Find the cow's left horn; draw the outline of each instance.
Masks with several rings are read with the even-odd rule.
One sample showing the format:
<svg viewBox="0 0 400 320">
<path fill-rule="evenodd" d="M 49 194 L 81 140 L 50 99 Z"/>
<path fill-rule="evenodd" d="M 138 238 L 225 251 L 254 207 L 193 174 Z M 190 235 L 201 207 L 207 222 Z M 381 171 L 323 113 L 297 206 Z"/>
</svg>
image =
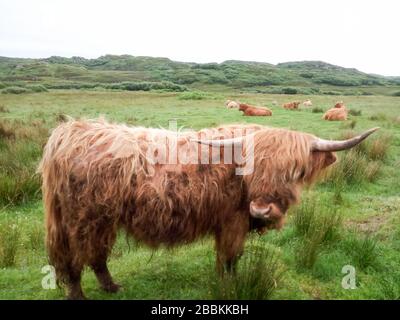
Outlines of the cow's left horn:
<svg viewBox="0 0 400 320">
<path fill-rule="evenodd" d="M 340 151 L 349 149 L 359 144 L 360 143 L 370 135 L 379 129 L 379 127 L 377 127 L 368 130 L 361 134 L 353 138 L 341 141 L 318 139 L 314 141 L 313 140 L 312 147 L 311 146 L 312 151 Z"/>
<path fill-rule="evenodd" d="M 245 137 L 236 137 L 236 138 L 217 140 L 209 140 L 195 139 L 191 139 L 191 141 L 215 147 L 219 147 L 236 146 L 240 146 L 243 144 L 244 138 Z"/>
</svg>

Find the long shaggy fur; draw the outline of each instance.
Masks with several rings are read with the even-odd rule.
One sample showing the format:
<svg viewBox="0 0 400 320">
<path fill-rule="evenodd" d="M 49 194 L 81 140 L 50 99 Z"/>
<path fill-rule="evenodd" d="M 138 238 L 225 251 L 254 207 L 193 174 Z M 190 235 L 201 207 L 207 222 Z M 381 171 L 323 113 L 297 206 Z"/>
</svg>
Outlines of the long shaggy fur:
<svg viewBox="0 0 400 320">
<path fill-rule="evenodd" d="M 239 107 L 239 111 L 242 111 L 244 116 L 272 116 L 272 112 L 269 108 L 263 107 L 259 107 L 253 106 L 246 104 L 240 104 Z"/>
<path fill-rule="evenodd" d="M 323 119 L 325 120 L 332 121 L 343 121 L 347 120 L 348 112 L 348 110 L 343 106 L 338 108 L 336 107 L 332 108 L 326 111 L 327 112 L 323 115 Z"/>
<path fill-rule="evenodd" d="M 300 102 L 292 102 L 288 103 L 285 103 L 283 106 L 284 109 L 293 110 L 295 110 L 299 108 Z"/>
<path fill-rule="evenodd" d="M 67 284 L 69 298 L 82 298 L 83 294 L 80 286 L 80 274 L 85 265 L 91 266 L 104 289 L 111 291 L 117 290 L 106 267 L 107 258 L 113 246 L 118 229 L 122 228 L 134 238 L 152 247 L 163 245 L 170 246 L 191 242 L 208 234 L 215 235 L 217 254 L 217 268 L 221 271 L 223 267 L 231 268 L 242 251 L 246 234 L 251 230 L 265 227 L 264 223 L 249 216 L 249 202 L 254 199 L 266 199 L 286 209 L 298 200 L 300 189 L 306 183 L 310 183 L 322 169 L 334 161 L 332 153 L 310 152 L 310 145 L 315 136 L 303 133 L 254 125 L 249 126 L 237 125 L 179 133 L 166 130 L 111 124 L 103 120 L 89 121 L 70 121 L 62 124 L 53 131 L 46 145 L 39 169 L 43 178 L 43 196 L 46 215 L 47 237 L 47 246 L 51 264 L 56 268 L 58 280 Z M 246 135 L 246 139 L 254 138 L 254 172 L 246 176 L 235 175 L 236 164 L 186 164 L 180 160 L 174 165 L 155 163 L 146 156 L 151 145 L 156 156 L 162 152 L 163 139 L 168 139 L 179 152 L 185 151 L 191 158 L 210 157 L 214 148 L 207 146 L 199 151 L 199 144 L 190 141 L 191 138 L 230 138 L 234 130 L 240 128 L 255 131 L 250 135 Z"/>
</svg>

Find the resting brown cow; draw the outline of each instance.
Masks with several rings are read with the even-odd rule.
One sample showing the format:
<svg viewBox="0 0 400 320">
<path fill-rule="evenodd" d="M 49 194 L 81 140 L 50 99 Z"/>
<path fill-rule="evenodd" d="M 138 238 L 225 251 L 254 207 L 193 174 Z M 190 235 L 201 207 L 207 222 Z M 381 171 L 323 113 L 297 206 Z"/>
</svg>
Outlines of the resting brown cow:
<svg viewBox="0 0 400 320">
<path fill-rule="evenodd" d="M 335 108 L 345 108 L 345 106 L 343 102 L 344 101 L 339 101 L 341 102 L 337 102 L 334 107 Z"/>
<path fill-rule="evenodd" d="M 348 111 L 344 106 L 340 108 L 337 108 L 335 107 L 330 109 L 323 115 L 323 119 L 325 120 L 332 121 L 343 121 L 347 120 L 348 112 Z"/>
<path fill-rule="evenodd" d="M 265 107 L 257 107 L 246 104 L 241 103 L 239 106 L 239 111 L 242 111 L 244 116 L 272 116 L 272 111 L 269 109 Z"/>
<path fill-rule="evenodd" d="M 285 103 L 283 106 L 283 108 L 291 110 L 299 109 L 298 108 L 300 104 L 300 102 L 292 102 L 288 103 Z"/>
<path fill-rule="evenodd" d="M 113 280 L 107 267 L 107 260 L 114 244 L 118 229 L 122 228 L 136 240 L 155 248 L 161 245 L 170 246 L 192 242 L 207 235 L 213 235 L 216 242 L 218 272 L 234 270 L 235 264 L 243 249 L 246 236 L 252 230 L 262 233 L 269 229 L 280 228 L 287 208 L 298 201 L 302 187 L 314 181 L 321 171 L 336 161 L 336 157 L 333 152 L 348 149 L 358 144 L 376 129 L 372 129 L 357 137 L 342 141 L 328 141 L 306 133 L 256 126 L 245 126 L 247 131 L 232 139 L 228 138 L 237 126 L 176 134 L 172 131 L 112 124 L 103 121 L 70 121 L 62 124 L 53 131 L 46 145 L 39 169 L 43 179 L 43 196 L 46 219 L 47 248 L 51 264 L 55 267 L 57 280 L 66 285 L 69 298 L 80 299 L 84 298 L 81 286 L 81 272 L 86 265 L 91 267 L 103 289 L 114 293 L 119 287 Z M 214 158 L 214 151 L 224 156 L 235 148 L 253 160 L 253 170 L 241 176 L 236 173 L 244 165 L 239 161 L 204 164 L 203 159 Z M 175 164 L 154 162 L 154 158 L 171 154 L 175 150 L 198 163 L 187 162 L 179 158 Z M 165 141 L 172 143 L 170 148 L 165 149 Z"/>
</svg>

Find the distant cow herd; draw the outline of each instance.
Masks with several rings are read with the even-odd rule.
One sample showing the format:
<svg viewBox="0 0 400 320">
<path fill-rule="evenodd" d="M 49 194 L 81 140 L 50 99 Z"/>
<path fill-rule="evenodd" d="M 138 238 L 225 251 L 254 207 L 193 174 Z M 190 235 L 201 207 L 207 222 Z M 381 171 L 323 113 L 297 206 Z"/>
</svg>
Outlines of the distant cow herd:
<svg viewBox="0 0 400 320">
<path fill-rule="evenodd" d="M 227 100 L 224 105 L 229 109 L 237 109 L 242 112 L 244 116 L 272 116 L 272 112 L 269 108 L 260 106 L 256 106 L 241 102 L 233 100 Z M 347 120 L 348 110 L 342 101 L 340 101 L 335 103 L 334 107 L 326 111 L 323 116 L 322 119 L 330 121 L 343 121 Z M 289 110 L 298 110 L 301 103 L 300 101 L 292 101 L 292 102 L 283 103 L 282 108 Z M 305 107 L 309 107 L 313 106 L 312 102 L 309 98 L 301 104 Z M 276 105 L 276 100 L 271 104 Z"/>
</svg>

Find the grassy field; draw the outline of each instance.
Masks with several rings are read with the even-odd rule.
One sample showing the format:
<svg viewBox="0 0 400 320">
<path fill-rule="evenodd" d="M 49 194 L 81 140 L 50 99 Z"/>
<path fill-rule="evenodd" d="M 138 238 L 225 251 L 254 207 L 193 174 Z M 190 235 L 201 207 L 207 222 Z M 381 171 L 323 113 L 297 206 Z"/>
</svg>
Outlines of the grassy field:
<svg viewBox="0 0 400 320">
<path fill-rule="evenodd" d="M 41 284 L 43 276 L 40 269 L 48 263 L 44 246 L 43 211 L 39 187 L 40 181 L 35 171 L 44 144 L 51 130 L 65 116 L 92 118 L 103 115 L 109 120 L 135 125 L 168 127 L 168 120 L 176 119 L 179 126 L 197 129 L 228 123 L 254 123 L 309 132 L 324 138 L 341 138 L 378 125 L 382 129 L 356 150 L 340 154 L 340 160 L 323 181 L 311 189 L 304 191 L 302 205 L 291 209 L 287 225 L 279 232 L 273 231 L 260 238 L 254 234 L 249 236 L 248 247 L 262 247 L 274 256 L 274 271 L 265 264 L 262 268 L 246 267 L 251 259 L 250 255 L 242 257 L 238 278 L 247 273 L 274 276 L 271 299 L 400 299 L 400 98 L 387 96 L 316 96 L 257 94 L 240 94 L 229 92 L 211 92 L 197 96 L 188 91 L 180 93 L 111 91 L 52 90 L 48 92 L 15 95 L 3 93 L 0 97 L 0 299 L 63 299 L 62 289 L 44 290 Z M 155 252 L 126 239 L 124 234 L 120 234 L 109 263 L 114 279 L 125 288 L 117 294 L 106 294 L 99 289 L 93 273 L 88 269 L 84 274 L 83 287 L 87 296 L 93 299 L 204 299 L 233 296 L 221 294 L 222 286 L 214 271 L 213 239 L 206 239 L 194 244 L 170 250 L 162 249 Z M 236 110 L 227 110 L 223 102 L 228 98 L 270 107 L 274 113 L 272 117 L 247 118 Z M 353 113 L 346 122 L 328 122 L 321 119 L 321 111 L 330 108 L 336 100 L 343 100 Z M 354 266 L 356 271 L 356 289 L 343 289 L 342 284 L 342 268 L 347 265 Z M 310 98 L 315 107 L 296 111 L 284 110 L 279 106 L 285 102 Z M 233 297 L 258 297 L 249 289 L 247 294 Z"/>
</svg>

